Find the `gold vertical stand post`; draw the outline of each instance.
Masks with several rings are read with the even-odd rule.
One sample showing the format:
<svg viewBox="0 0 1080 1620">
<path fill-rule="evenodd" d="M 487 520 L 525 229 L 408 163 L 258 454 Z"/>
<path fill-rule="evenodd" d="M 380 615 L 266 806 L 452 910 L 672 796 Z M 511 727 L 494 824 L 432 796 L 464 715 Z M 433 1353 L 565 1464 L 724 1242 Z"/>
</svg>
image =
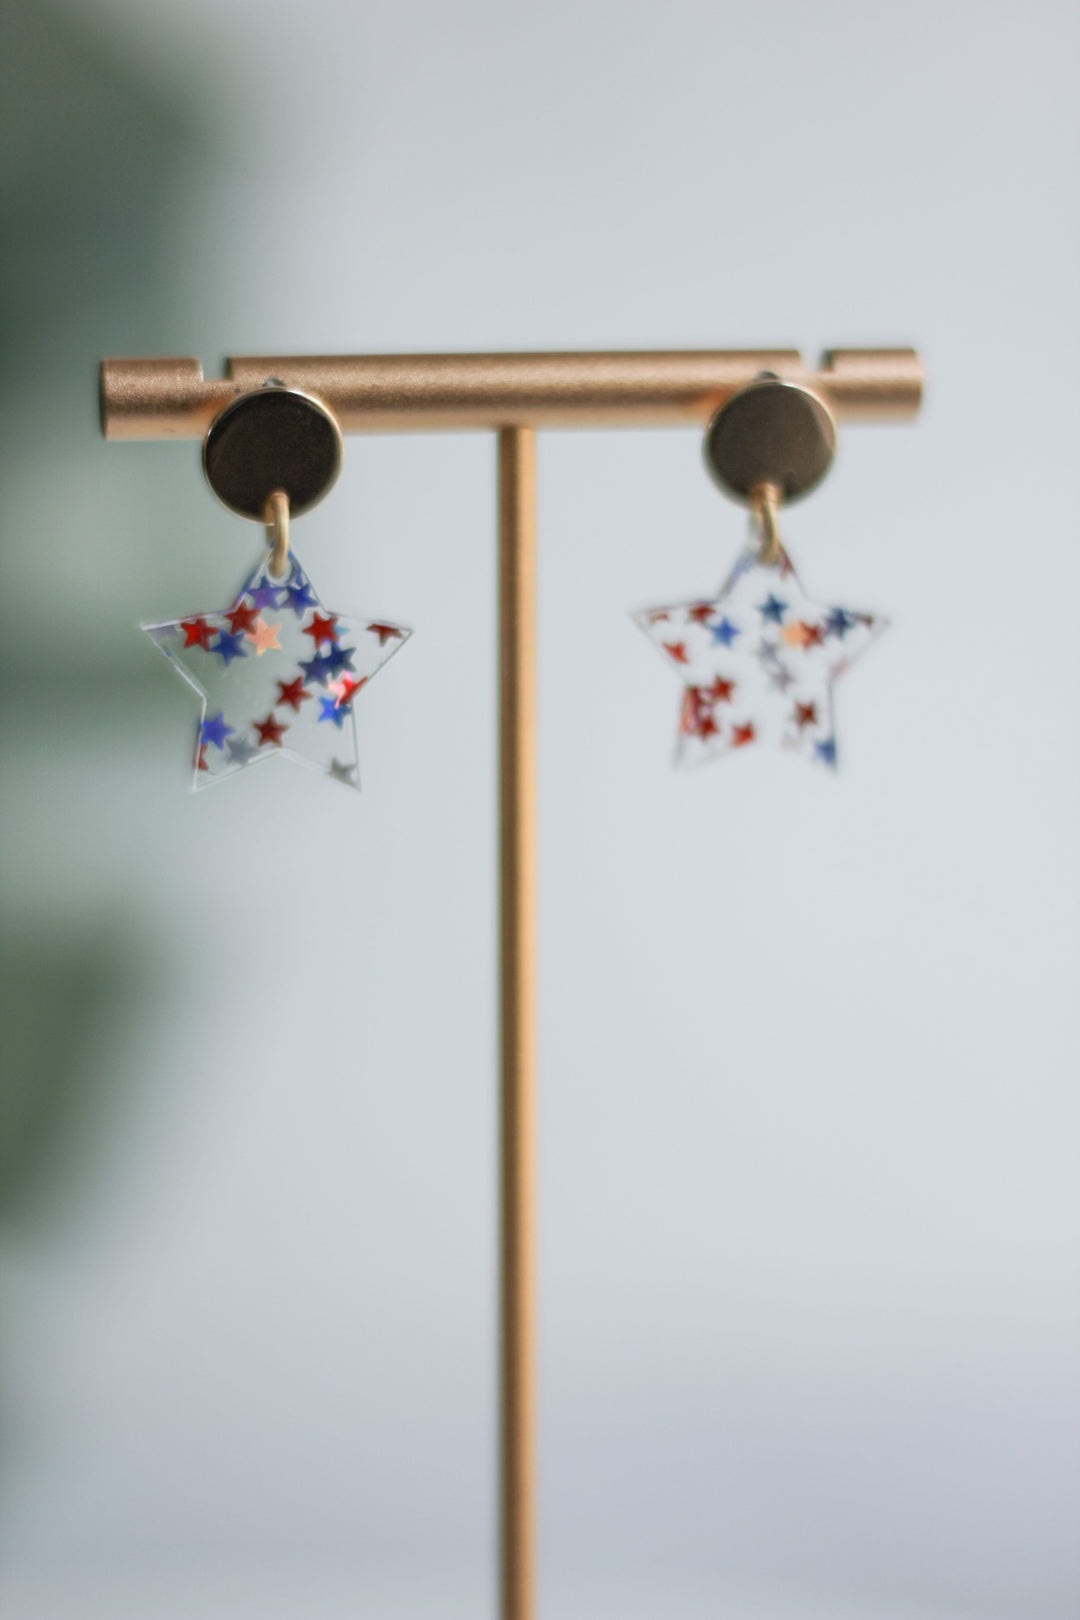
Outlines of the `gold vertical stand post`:
<svg viewBox="0 0 1080 1620">
<path fill-rule="evenodd" d="M 536 1042 L 536 677 L 535 432 L 515 425 L 498 431 L 499 548 L 500 1046 L 500 1247 L 499 1262 L 500 1336 L 500 1599 L 502 1620 L 533 1620 L 535 1575 L 535 1182 Z"/>
</svg>

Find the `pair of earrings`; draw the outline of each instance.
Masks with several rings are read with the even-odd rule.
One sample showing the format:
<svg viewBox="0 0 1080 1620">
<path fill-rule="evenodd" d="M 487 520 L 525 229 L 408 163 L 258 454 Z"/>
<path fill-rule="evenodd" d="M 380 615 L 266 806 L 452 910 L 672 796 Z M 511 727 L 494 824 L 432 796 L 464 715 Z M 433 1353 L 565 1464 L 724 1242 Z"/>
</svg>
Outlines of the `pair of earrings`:
<svg viewBox="0 0 1080 1620">
<path fill-rule="evenodd" d="M 229 403 L 212 422 L 203 445 L 203 466 L 210 487 L 228 508 L 266 526 L 268 550 L 229 608 L 143 627 L 203 701 L 193 762 L 196 789 L 277 753 L 289 755 L 354 788 L 359 782 L 353 700 L 412 632 L 386 620 L 353 619 L 326 611 L 289 546 L 290 519 L 312 508 L 336 482 L 344 453 L 340 431 L 330 412 L 316 399 L 274 381 Z M 765 374 L 719 409 L 705 433 L 705 462 L 722 489 L 753 508 L 756 531 L 716 597 L 645 610 L 633 617 L 684 682 L 676 757 L 681 764 L 702 761 L 768 741 L 834 769 L 837 761 L 832 685 L 886 624 L 877 616 L 813 602 L 801 588 L 776 528 L 779 505 L 807 494 L 826 474 L 835 452 L 835 427 L 822 401 L 802 387 Z"/>
</svg>

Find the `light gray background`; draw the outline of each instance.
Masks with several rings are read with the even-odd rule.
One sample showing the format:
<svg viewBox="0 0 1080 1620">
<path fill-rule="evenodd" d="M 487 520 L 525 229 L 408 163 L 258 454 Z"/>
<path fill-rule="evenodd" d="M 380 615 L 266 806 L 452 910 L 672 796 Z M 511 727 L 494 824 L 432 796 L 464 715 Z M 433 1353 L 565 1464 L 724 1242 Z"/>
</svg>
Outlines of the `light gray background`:
<svg viewBox="0 0 1080 1620">
<path fill-rule="evenodd" d="M 339 490 L 295 535 L 325 602 L 414 624 L 417 634 L 359 704 L 363 796 L 274 764 L 192 800 L 183 790 L 193 703 L 134 625 L 225 602 L 258 545 L 201 487 L 194 446 L 105 446 L 96 438 L 91 369 L 101 354 L 425 349 L 919 344 L 931 379 L 918 427 L 845 430 L 834 476 L 785 526 L 807 588 L 894 622 L 839 692 L 840 778 L 762 753 L 680 776 L 669 768 L 679 691 L 626 610 L 710 589 L 743 539 L 743 519 L 707 483 L 695 432 L 545 436 L 540 445 L 542 972 L 541 1608 L 553 1620 L 709 1615 L 761 1620 L 1067 1620 L 1080 1606 L 1076 1087 L 1078 554 L 1072 506 L 1078 424 L 1076 6 L 1052 3 L 425 3 L 15 2 L 6 14 L 9 346 L 3 433 L 6 910 L 17 971 L 57 992 L 30 1020 L 20 1059 L 45 1121 L 1 1231 L 7 1340 L 3 1620 L 446 1620 L 492 1613 L 494 1182 L 494 447 L 485 436 L 351 440 Z"/>
</svg>

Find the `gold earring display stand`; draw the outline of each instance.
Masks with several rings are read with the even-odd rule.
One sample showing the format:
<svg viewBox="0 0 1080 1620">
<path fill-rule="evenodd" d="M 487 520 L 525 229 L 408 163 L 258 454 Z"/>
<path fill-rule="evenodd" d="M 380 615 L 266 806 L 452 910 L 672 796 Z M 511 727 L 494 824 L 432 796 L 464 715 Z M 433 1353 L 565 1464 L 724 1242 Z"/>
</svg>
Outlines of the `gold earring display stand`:
<svg viewBox="0 0 1080 1620">
<path fill-rule="evenodd" d="M 101 367 L 101 429 L 108 440 L 199 439 L 224 405 L 270 379 L 313 395 L 333 413 L 345 433 L 487 429 L 498 433 L 499 590 L 500 972 L 500 1532 L 502 1620 L 533 1620 L 535 1555 L 535 1146 L 537 992 L 536 955 L 535 637 L 535 428 L 702 426 L 716 410 L 765 371 L 813 390 L 840 421 L 910 421 L 921 404 L 922 367 L 913 349 L 831 351 L 813 372 L 793 350 L 230 358 L 222 380 L 206 379 L 195 359 L 106 360 Z"/>
</svg>

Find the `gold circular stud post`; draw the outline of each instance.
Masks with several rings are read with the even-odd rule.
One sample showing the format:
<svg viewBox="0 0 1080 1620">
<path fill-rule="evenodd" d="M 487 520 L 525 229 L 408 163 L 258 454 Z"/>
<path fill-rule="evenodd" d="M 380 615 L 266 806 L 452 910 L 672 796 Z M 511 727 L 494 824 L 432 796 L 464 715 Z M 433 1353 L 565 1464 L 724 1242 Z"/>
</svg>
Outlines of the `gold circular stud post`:
<svg viewBox="0 0 1080 1620">
<path fill-rule="evenodd" d="M 342 434 L 332 413 L 316 398 L 272 381 L 233 399 L 211 422 L 203 443 L 203 465 L 208 484 L 221 502 L 235 513 L 265 523 L 268 502 L 279 491 L 287 498 L 290 515 L 295 519 L 318 503 L 334 485 L 341 467 L 343 452 Z"/>
<path fill-rule="evenodd" d="M 782 556 L 777 514 L 781 503 L 797 500 L 814 488 L 828 472 L 835 452 L 835 428 L 831 414 L 821 400 L 807 388 L 772 375 L 763 375 L 734 395 L 712 418 L 705 433 L 704 456 L 712 477 L 727 494 L 751 507 L 760 532 L 759 562 L 768 567 L 776 566 Z"/>
<path fill-rule="evenodd" d="M 706 430 L 704 448 L 706 464 L 713 478 L 727 494 L 744 503 L 752 503 L 753 491 L 767 485 L 775 486 L 782 501 L 789 502 L 808 494 L 827 473 L 835 453 L 836 438 L 833 418 L 824 403 L 807 388 L 767 374 L 738 392 L 714 415 Z"/>
</svg>

